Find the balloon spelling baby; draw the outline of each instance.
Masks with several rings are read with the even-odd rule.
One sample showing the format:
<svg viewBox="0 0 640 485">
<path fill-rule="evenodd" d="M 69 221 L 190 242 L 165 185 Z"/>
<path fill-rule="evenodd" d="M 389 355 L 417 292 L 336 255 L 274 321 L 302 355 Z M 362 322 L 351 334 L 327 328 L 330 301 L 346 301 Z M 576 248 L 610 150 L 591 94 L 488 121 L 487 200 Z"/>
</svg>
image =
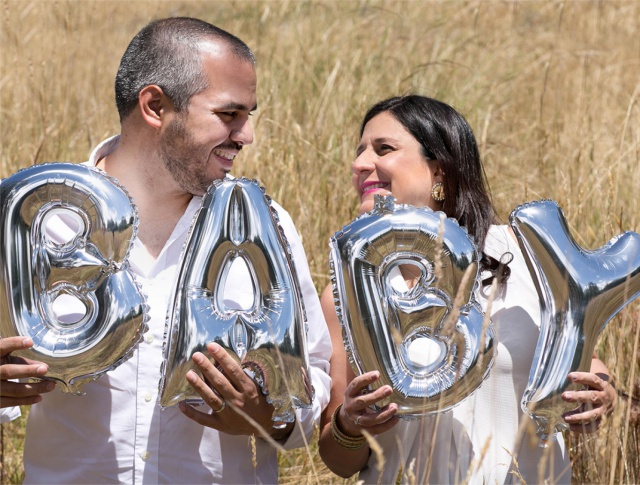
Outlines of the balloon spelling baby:
<svg viewBox="0 0 640 485">
<path fill-rule="evenodd" d="M 203 350 L 209 342 L 217 342 L 256 379 L 274 409 L 273 418 L 275 422 L 292 422 L 295 418 L 293 408 L 311 406 L 312 391 L 309 379 L 306 340 L 306 319 L 296 273 L 286 239 L 278 223 L 277 216 L 262 188 L 254 181 L 241 178 L 215 181 L 205 196 L 182 253 L 180 269 L 167 322 L 159 402 L 161 406 L 168 407 L 183 401 L 200 402 L 201 398 L 183 377 L 195 366 L 191 359 L 194 353 Z M 226 277 L 232 265 L 245 263 L 249 276 L 252 296 L 246 308 L 232 307 L 224 298 Z"/>
<path fill-rule="evenodd" d="M 0 338 L 22 336 L 32 338 L 33 348 L 14 351 L 13 356 L 44 362 L 49 368 L 46 378 L 57 382 L 63 391 L 81 395 L 84 383 L 95 379 L 128 359 L 146 331 L 147 309 L 145 299 L 129 267 L 128 256 L 137 228 L 137 212 L 129 195 L 117 182 L 98 169 L 67 163 L 47 163 L 22 170 L 0 182 L 0 197 L 3 201 L 0 219 L 0 239 L 2 246 L 0 261 Z"/>
<path fill-rule="evenodd" d="M 426 207 L 419 208 L 395 203 L 392 196 L 376 197 L 374 209 L 364 214 L 335 234 L 331 241 L 331 263 L 336 309 L 343 328 L 345 345 L 355 372 L 359 374 L 378 369 L 382 377 L 372 386 L 374 390 L 388 383 L 394 392 L 376 404 L 381 408 L 392 401 L 398 405 L 398 416 L 415 417 L 446 411 L 461 401 L 477 388 L 486 376 L 492 363 L 495 350 L 493 329 L 472 295 L 478 278 L 478 256 L 476 247 L 467 233 L 456 221 Z M 394 274 L 398 273 L 400 265 L 410 265 L 421 273 L 418 282 L 412 289 L 399 289 L 393 286 Z M 456 308 L 456 294 L 462 303 Z"/>
<path fill-rule="evenodd" d="M 561 399 L 563 392 L 579 389 L 566 377 L 571 371 L 588 371 L 598 336 L 608 323 L 622 308 L 640 295 L 640 235 L 630 231 L 619 235 L 597 250 L 589 251 L 580 247 L 572 237 L 561 209 L 551 199 L 520 205 L 511 214 L 510 221 L 538 292 L 541 308 L 541 329 L 527 387 L 522 398 L 522 409 L 537 422 L 541 446 L 545 446 L 554 429 L 564 429 L 568 427 L 561 416 L 576 406 Z"/>
</svg>

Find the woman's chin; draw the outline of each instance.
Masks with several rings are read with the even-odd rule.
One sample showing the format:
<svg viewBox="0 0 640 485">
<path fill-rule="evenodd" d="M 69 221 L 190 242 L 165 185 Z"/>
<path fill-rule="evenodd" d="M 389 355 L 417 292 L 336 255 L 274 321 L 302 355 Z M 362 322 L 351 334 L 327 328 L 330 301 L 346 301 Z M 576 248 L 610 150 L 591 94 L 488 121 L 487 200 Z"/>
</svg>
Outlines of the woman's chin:
<svg viewBox="0 0 640 485">
<path fill-rule="evenodd" d="M 360 215 L 372 210 L 374 206 L 374 204 L 373 200 L 366 200 L 361 202 L 361 204 L 359 208 L 359 213 Z"/>
<path fill-rule="evenodd" d="M 375 203 L 375 199 L 374 195 L 384 196 L 392 194 L 386 191 L 377 191 L 374 193 L 368 193 L 364 195 L 361 199 L 360 203 L 359 212 L 360 214 L 364 214 L 366 212 L 373 210 Z"/>
</svg>

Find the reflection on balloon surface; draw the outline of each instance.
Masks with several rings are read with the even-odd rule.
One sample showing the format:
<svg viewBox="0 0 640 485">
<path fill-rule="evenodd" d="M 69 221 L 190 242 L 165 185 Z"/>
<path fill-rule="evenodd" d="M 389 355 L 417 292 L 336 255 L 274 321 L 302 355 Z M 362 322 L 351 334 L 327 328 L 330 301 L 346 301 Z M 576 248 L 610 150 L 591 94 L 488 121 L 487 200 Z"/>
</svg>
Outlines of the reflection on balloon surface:
<svg viewBox="0 0 640 485">
<path fill-rule="evenodd" d="M 457 222 L 429 209 L 395 204 L 393 197 L 376 197 L 374 209 L 348 224 L 331 239 L 331 272 L 337 314 L 343 328 L 345 346 L 356 375 L 379 369 L 380 377 L 373 388 L 391 385 L 394 394 L 377 404 L 383 406 L 391 402 L 398 403 L 398 414 L 404 417 L 417 417 L 447 410 L 461 401 L 476 389 L 486 377 L 492 364 L 496 345 L 492 326 L 484 316 L 473 295 L 478 275 L 478 255 L 474 244 L 466 232 Z M 408 288 L 400 272 L 400 266 L 420 275 L 413 288 Z"/>
<path fill-rule="evenodd" d="M 0 220 L 0 239 L 3 243 L 0 261 L 0 337 L 20 336 L 31 337 L 35 343 L 31 349 L 16 351 L 13 355 L 44 362 L 50 368 L 45 378 L 57 381 L 63 391 L 81 394 L 83 385 L 119 365 L 130 357 L 146 329 L 147 307 L 127 261 L 132 242 L 137 230 L 137 212 L 128 194 L 117 182 L 98 169 L 67 163 L 49 163 L 24 169 L 0 182 L 2 209 Z"/>
<path fill-rule="evenodd" d="M 161 406 L 168 407 L 182 401 L 201 402 L 201 398 L 187 382 L 185 376 L 190 369 L 198 372 L 191 359 L 195 352 L 200 351 L 207 355 L 206 344 L 216 342 L 228 351 L 260 385 L 268 400 L 275 407 L 273 420 L 291 422 L 295 419 L 293 407 L 310 407 L 312 398 L 312 391 L 309 381 L 306 341 L 306 319 L 298 281 L 289 246 L 278 222 L 277 215 L 264 191 L 256 182 L 245 179 L 226 179 L 214 183 L 204 198 L 181 257 L 181 267 L 168 317 L 159 401 Z M 244 301 L 229 301 L 225 297 L 228 284 L 238 285 L 238 271 L 243 268 L 248 275 L 247 291 L 252 295 Z"/>
<path fill-rule="evenodd" d="M 589 371 L 593 353 L 598 336 L 613 316 L 640 294 L 640 234 L 627 232 L 615 237 L 599 249 L 591 251 L 580 248 L 572 237 L 561 209 L 553 201 L 544 200 L 519 206 L 511 214 L 510 221 L 538 292 L 541 306 L 541 323 L 540 334 L 530 372 L 528 384 L 522 398 L 522 409 L 537 422 L 541 446 L 545 446 L 553 430 L 567 427 L 561 416 L 576 406 L 561 399 L 562 392 L 578 388 L 566 376 L 573 371 Z"/>
</svg>

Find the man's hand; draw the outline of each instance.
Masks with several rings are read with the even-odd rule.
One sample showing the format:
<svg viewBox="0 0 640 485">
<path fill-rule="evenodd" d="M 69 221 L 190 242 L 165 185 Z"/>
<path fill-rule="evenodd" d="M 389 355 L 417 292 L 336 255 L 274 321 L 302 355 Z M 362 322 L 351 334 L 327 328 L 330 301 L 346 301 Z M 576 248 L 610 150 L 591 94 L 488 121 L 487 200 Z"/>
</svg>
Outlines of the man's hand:
<svg viewBox="0 0 640 485">
<path fill-rule="evenodd" d="M 268 403 L 255 381 L 248 376 L 237 362 L 218 344 L 210 343 L 207 347 L 210 354 L 221 369 L 220 371 L 201 352 L 196 352 L 193 357 L 193 361 L 202 373 L 205 380 L 201 379 L 195 372 L 191 371 L 187 373 L 186 379 L 211 409 L 211 413 L 201 412 L 184 402 L 179 405 L 181 411 L 191 419 L 201 424 L 232 435 L 251 435 L 257 432 L 256 425 L 260 426 L 266 433 L 276 439 L 280 439 L 284 437 L 282 432 L 273 428 L 272 415 L 275 407 Z M 247 420 L 245 415 L 252 419 L 253 423 Z"/>
<path fill-rule="evenodd" d="M 19 337 L 0 338 L 0 408 L 22 405 L 30 405 L 42 401 L 41 394 L 52 391 L 55 387 L 54 382 L 44 381 L 36 383 L 22 383 L 8 381 L 12 379 L 39 377 L 44 376 L 48 370 L 48 366 L 43 363 L 22 358 L 11 356 L 12 351 L 30 348 L 34 343 L 30 338 Z"/>
</svg>

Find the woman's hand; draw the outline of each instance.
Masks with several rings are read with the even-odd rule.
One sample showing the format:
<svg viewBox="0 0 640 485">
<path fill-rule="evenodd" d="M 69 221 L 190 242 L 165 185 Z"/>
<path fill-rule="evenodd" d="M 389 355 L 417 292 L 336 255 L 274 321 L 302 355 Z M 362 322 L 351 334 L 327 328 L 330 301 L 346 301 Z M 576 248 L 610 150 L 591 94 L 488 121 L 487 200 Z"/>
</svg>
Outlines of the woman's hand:
<svg viewBox="0 0 640 485">
<path fill-rule="evenodd" d="M 398 407 L 394 402 L 375 412 L 370 406 L 392 394 L 392 389 L 387 384 L 367 394 L 367 387 L 379 379 L 380 375 L 379 371 L 372 371 L 354 378 L 345 389 L 344 402 L 336 419 L 341 432 L 351 436 L 360 436 L 364 430 L 371 434 L 376 435 L 384 432 L 396 425 L 399 419 L 396 415 Z"/>
<path fill-rule="evenodd" d="M 604 373 L 571 372 L 568 377 L 573 383 L 585 385 L 589 389 L 563 392 L 562 399 L 568 402 L 580 404 L 578 408 L 563 414 L 563 418 L 570 426 L 570 431 L 581 433 L 594 432 L 599 428 L 602 418 L 613 410 L 617 399 L 617 393 L 609 382 L 609 376 Z"/>
</svg>

